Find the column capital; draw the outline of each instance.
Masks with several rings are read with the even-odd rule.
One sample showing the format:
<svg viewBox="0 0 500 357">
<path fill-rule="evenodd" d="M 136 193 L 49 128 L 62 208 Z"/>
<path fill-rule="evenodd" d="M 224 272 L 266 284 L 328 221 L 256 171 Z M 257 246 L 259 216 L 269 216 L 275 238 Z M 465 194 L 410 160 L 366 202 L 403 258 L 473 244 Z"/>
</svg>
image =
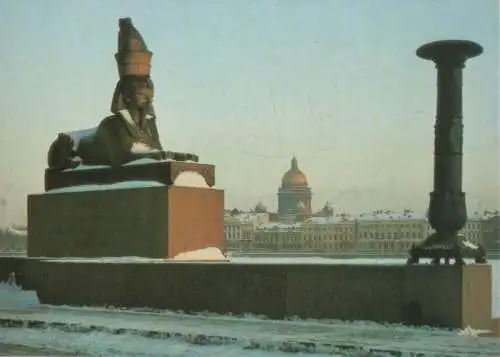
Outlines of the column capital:
<svg viewBox="0 0 500 357">
<path fill-rule="evenodd" d="M 438 41 L 430 42 L 419 47 L 416 52 L 416 55 L 421 58 L 435 62 L 438 69 L 443 68 L 463 67 L 466 60 L 480 55 L 483 51 L 482 46 L 474 42 L 466 40 L 442 40 Z"/>
</svg>

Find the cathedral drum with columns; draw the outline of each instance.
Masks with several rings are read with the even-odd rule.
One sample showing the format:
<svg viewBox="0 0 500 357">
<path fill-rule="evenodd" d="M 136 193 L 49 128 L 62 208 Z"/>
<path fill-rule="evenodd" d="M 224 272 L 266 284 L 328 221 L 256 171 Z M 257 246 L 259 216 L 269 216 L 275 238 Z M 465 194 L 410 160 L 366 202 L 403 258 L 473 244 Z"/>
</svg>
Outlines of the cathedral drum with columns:
<svg viewBox="0 0 500 357">
<path fill-rule="evenodd" d="M 282 184 L 278 191 L 278 211 L 279 219 L 285 221 L 290 221 L 301 220 L 311 216 L 312 215 L 311 204 L 312 193 L 307 181 L 306 175 L 299 169 L 297 160 L 294 156 L 291 161 L 291 167 L 284 175 L 282 179 Z"/>
</svg>

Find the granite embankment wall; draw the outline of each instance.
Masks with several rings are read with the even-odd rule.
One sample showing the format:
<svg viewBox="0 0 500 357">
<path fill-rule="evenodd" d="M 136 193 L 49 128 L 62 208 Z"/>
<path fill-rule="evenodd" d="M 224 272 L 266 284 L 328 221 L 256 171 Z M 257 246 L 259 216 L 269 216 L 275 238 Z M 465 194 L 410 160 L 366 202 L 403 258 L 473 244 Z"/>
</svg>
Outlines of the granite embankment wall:
<svg viewBox="0 0 500 357">
<path fill-rule="evenodd" d="M 223 262 L 198 263 L 190 262 L 141 263 L 123 263 L 83 262 L 13 258 L 0 258 L 0 278 L 8 276 L 9 270 L 16 269 L 19 273 L 19 282 L 27 289 L 36 290 L 42 303 L 87 306 L 147 307 L 159 309 L 181 310 L 189 312 L 202 311 L 237 314 L 250 313 L 259 314 L 279 319 L 288 316 L 298 316 L 308 318 L 331 318 L 345 320 L 369 320 L 379 322 L 402 322 L 461 328 L 469 326 L 488 330 L 491 326 L 491 266 L 470 265 L 465 267 L 449 266 L 406 266 L 302 264 L 242 264 Z"/>
<path fill-rule="evenodd" d="M 26 265 L 24 263 L 28 260 L 24 257 L 16 257 L 7 256 L 3 257 L 0 257 L 0 283 L 7 282 L 12 272 L 18 276 L 20 275 Z"/>
</svg>

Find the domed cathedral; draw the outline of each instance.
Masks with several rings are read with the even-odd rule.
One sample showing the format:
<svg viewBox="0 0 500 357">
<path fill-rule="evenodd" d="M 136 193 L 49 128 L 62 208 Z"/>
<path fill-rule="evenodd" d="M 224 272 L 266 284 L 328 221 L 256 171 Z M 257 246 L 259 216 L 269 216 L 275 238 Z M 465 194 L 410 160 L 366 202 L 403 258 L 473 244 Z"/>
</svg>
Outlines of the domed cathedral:
<svg viewBox="0 0 500 357">
<path fill-rule="evenodd" d="M 311 216 L 311 201 L 312 195 L 311 190 L 308 184 L 306 175 L 299 169 L 297 160 L 294 156 L 291 161 L 291 167 L 284 175 L 282 179 L 282 184 L 278 191 L 278 215 L 280 220 L 287 221 L 291 221 L 300 220 Z"/>
</svg>

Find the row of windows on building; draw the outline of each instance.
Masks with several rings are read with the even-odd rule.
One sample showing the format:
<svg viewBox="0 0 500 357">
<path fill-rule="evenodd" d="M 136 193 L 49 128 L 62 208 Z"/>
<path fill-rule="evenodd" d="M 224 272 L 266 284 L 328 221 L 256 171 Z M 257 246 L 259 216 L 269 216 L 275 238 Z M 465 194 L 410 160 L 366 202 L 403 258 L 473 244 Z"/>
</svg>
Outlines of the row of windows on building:
<svg viewBox="0 0 500 357">
<path fill-rule="evenodd" d="M 229 249 L 308 249 L 331 250 L 349 250 L 353 249 L 360 250 L 367 249 L 405 251 L 426 237 L 433 229 L 425 222 L 392 222 L 388 223 L 379 222 L 358 224 L 353 223 L 321 224 L 308 224 L 288 226 L 275 225 L 264 229 L 258 226 L 254 227 L 246 225 L 231 224 L 225 226 L 225 236 Z M 462 232 L 470 241 L 481 243 L 481 227 L 479 223 L 471 222 L 465 226 Z"/>
</svg>

